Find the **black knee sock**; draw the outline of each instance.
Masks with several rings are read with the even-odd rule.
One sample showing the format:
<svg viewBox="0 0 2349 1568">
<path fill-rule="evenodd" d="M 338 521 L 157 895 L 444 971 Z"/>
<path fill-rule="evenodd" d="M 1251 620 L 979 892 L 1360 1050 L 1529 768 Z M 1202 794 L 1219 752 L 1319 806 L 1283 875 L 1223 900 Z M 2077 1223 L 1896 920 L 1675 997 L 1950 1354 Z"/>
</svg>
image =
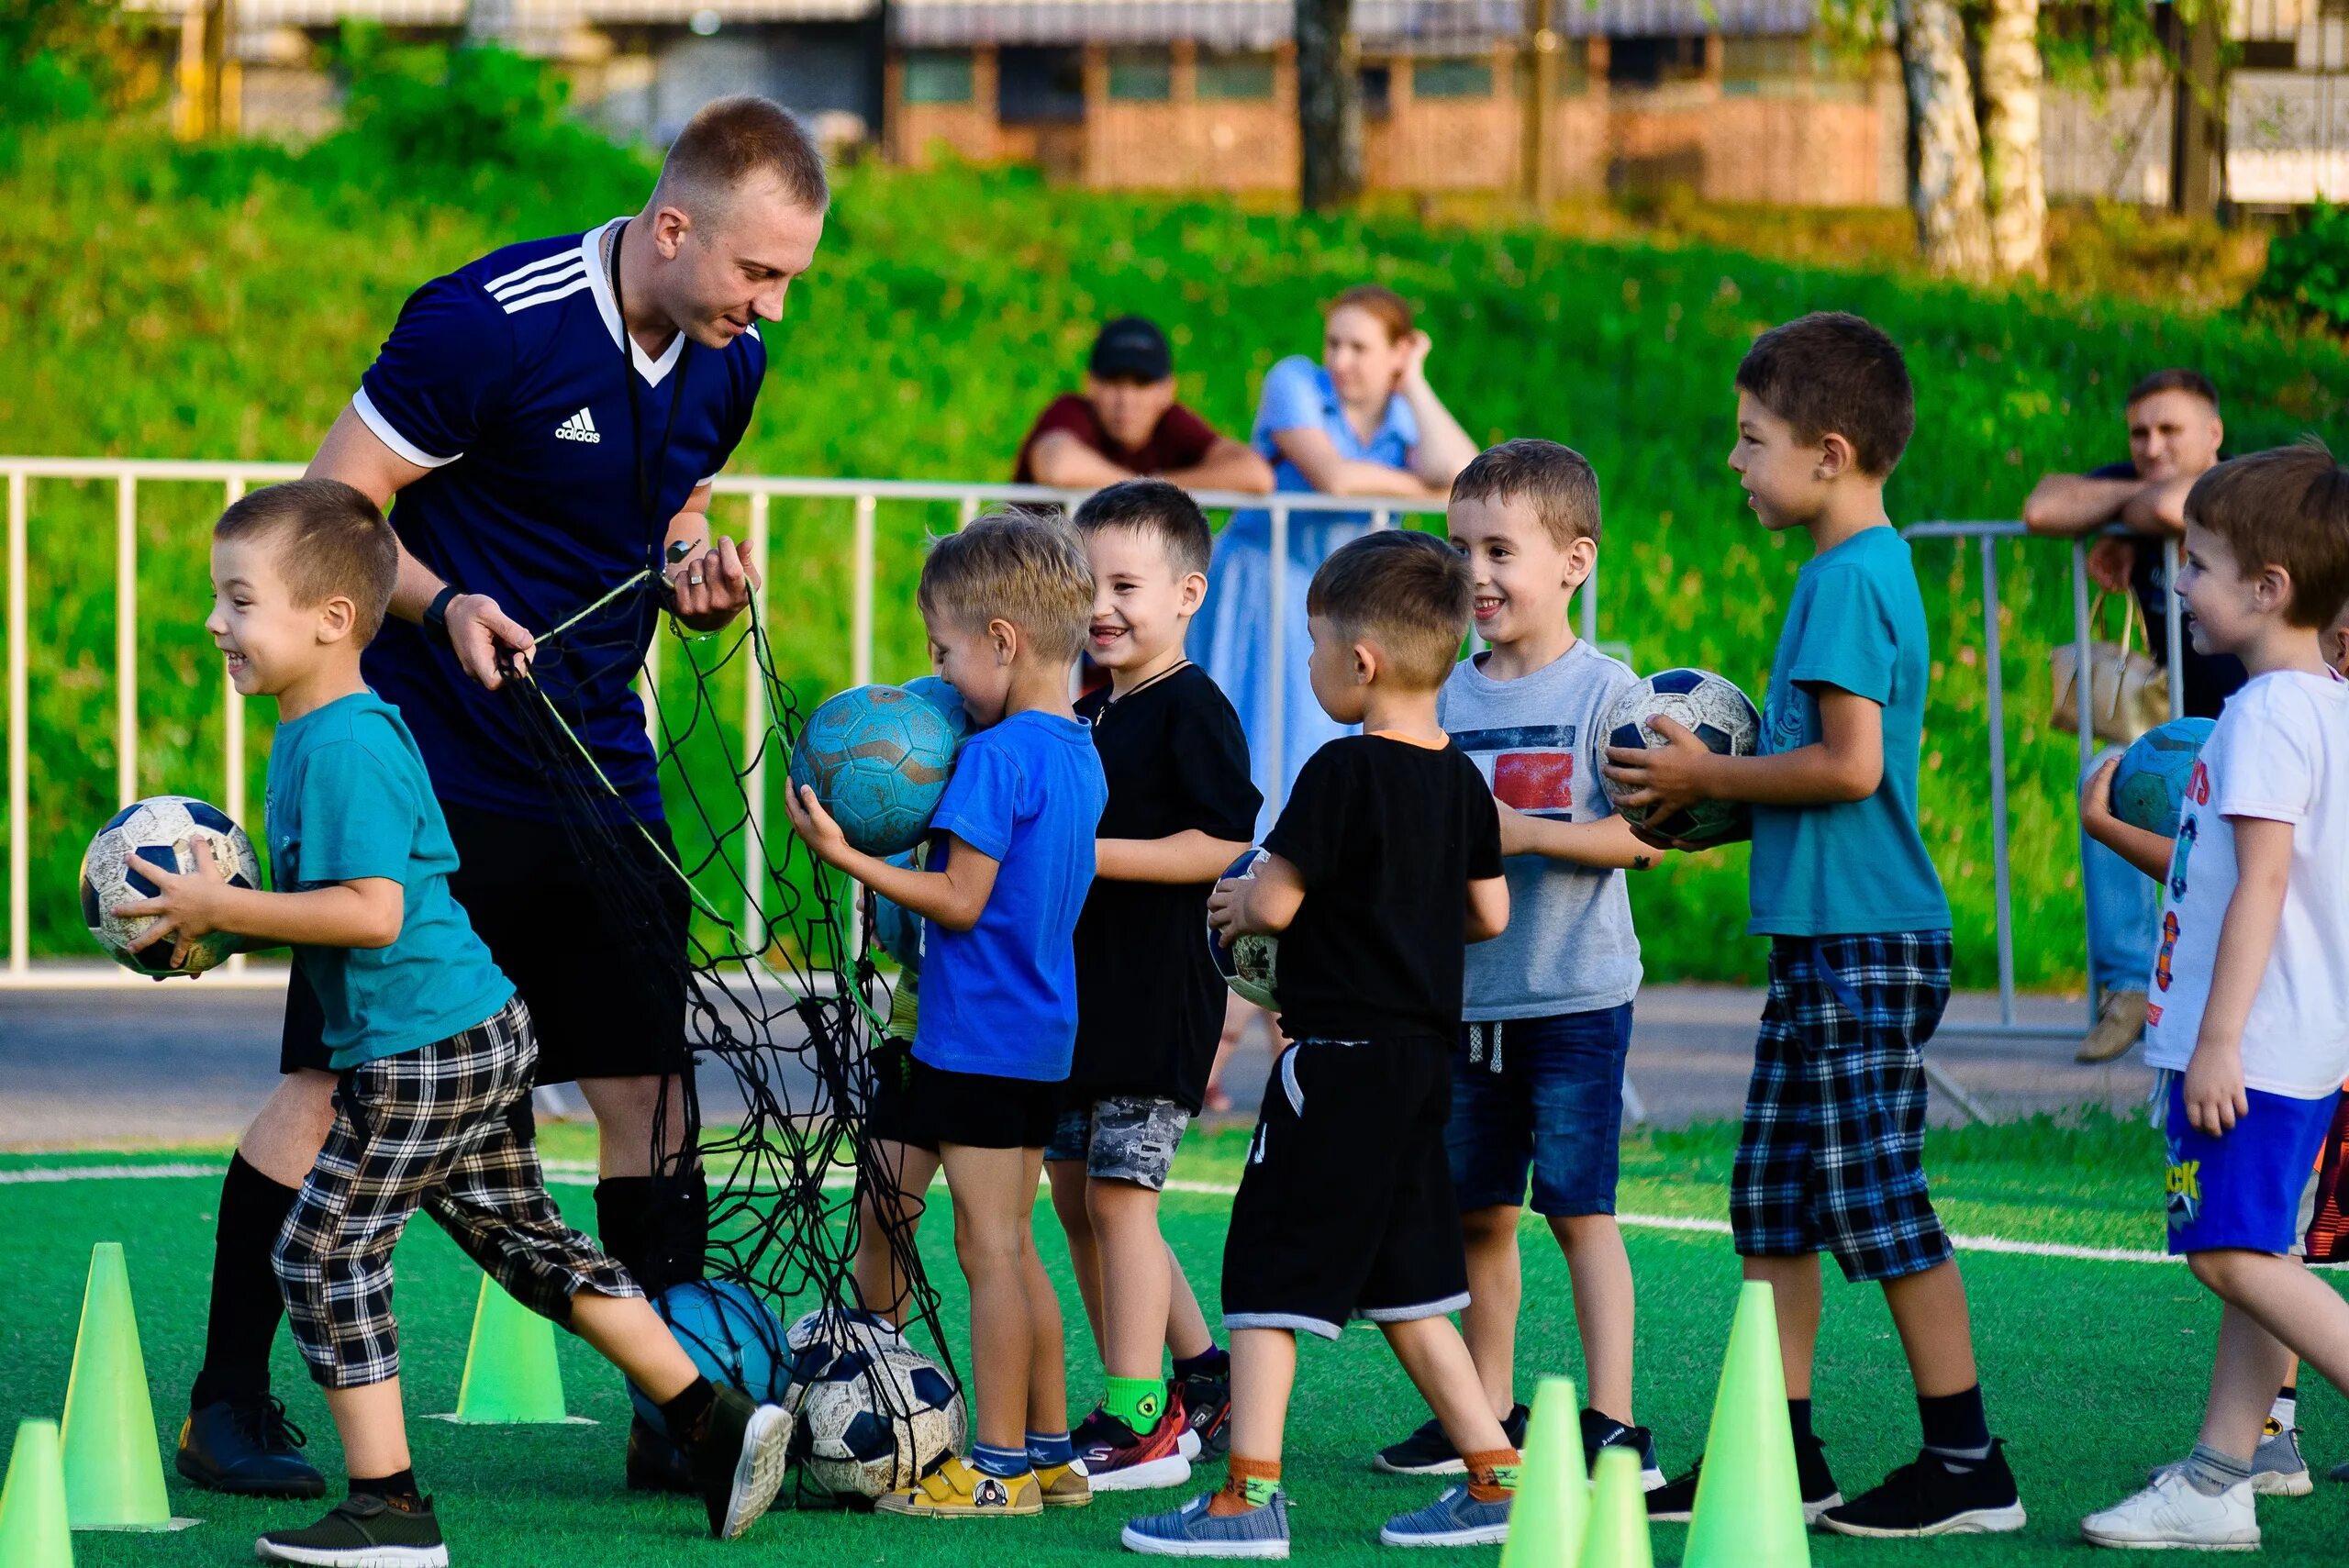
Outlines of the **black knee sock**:
<svg viewBox="0 0 2349 1568">
<path fill-rule="evenodd" d="M 240 1152 L 233 1156 L 221 1187 L 204 1363 L 190 1396 L 192 1410 L 228 1397 L 265 1394 L 270 1385 L 269 1358 L 284 1305 L 271 1256 L 298 1190 L 280 1184 L 248 1162 Z"/>
<path fill-rule="evenodd" d="M 388 1504 L 410 1511 L 421 1508 L 422 1500 L 412 1466 L 387 1476 L 374 1479 L 363 1479 L 354 1476 L 350 1480 L 350 1492 L 354 1496 L 365 1495 L 381 1498 Z"/>
<path fill-rule="evenodd" d="M 594 1189 L 600 1243 L 604 1251 L 625 1267 L 649 1296 L 656 1296 L 674 1284 L 704 1277 L 709 1218 L 709 1199 L 706 1174 L 698 1169 L 681 1177 L 607 1177 Z"/>
<path fill-rule="evenodd" d="M 1960 1469 L 1987 1459 L 1992 1447 L 1979 1384 L 1960 1393 L 1944 1396 L 1917 1396 L 1925 1449 Z"/>
<path fill-rule="evenodd" d="M 716 1402 L 716 1388 L 707 1378 L 697 1376 L 693 1384 L 662 1406 L 664 1421 L 672 1441 L 682 1451 L 689 1451 L 707 1435 L 708 1416 Z"/>
<path fill-rule="evenodd" d="M 1807 1397 L 1799 1399 L 1789 1398 L 1787 1402 L 1790 1424 L 1795 1440 L 1798 1447 L 1813 1440 L 1812 1425 L 1812 1400 Z"/>
</svg>

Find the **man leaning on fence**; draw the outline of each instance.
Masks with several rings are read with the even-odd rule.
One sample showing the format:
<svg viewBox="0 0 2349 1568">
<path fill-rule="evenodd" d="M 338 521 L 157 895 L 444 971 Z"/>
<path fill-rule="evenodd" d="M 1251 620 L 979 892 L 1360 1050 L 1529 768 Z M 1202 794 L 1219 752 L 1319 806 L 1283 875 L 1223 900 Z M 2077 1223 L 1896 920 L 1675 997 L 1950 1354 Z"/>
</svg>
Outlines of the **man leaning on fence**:
<svg viewBox="0 0 2349 1568">
<path fill-rule="evenodd" d="M 2152 373 L 2132 389 L 2124 405 L 2131 458 L 2081 474 L 2052 473 L 2043 477 L 2023 504 L 2022 519 L 2032 533 L 2068 539 L 2118 526 L 2136 538 L 2104 533 L 2089 550 L 2087 567 L 2099 590 L 2122 595 L 2141 622 L 2139 633 L 2154 665 L 2166 670 L 2169 572 L 2165 544 L 2183 536 L 2185 497 L 2195 480 L 2220 462 L 2223 430 L 2217 391 L 2208 378 L 2192 369 L 2165 369 Z M 2090 914 L 2090 981 L 2102 1000 L 2098 1021 L 2079 1048 L 2078 1061 L 2097 1063 L 2121 1056 L 2141 1038 L 2146 1019 L 2146 977 L 2152 965 L 2160 888 L 2099 843 L 2083 847 L 2083 885 Z M 2221 705 L 2245 680 L 2243 665 L 2234 656 L 2198 654 L 2188 640 L 2179 649 L 2185 716 L 2215 717 Z M 2119 750 L 2110 745 L 2089 762 L 2083 781 Z"/>
</svg>

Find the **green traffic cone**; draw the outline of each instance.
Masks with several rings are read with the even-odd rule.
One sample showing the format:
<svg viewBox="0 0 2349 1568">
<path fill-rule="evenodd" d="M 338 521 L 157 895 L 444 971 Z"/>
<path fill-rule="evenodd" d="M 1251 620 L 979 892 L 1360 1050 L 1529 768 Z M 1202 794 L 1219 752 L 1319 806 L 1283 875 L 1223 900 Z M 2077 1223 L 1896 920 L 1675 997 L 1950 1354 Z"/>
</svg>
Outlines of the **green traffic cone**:
<svg viewBox="0 0 2349 1568">
<path fill-rule="evenodd" d="M 20 1423 L 0 1495 L 0 1563 L 8 1568 L 72 1568 L 72 1558 L 65 1487 L 58 1427 L 50 1421 L 28 1419 Z"/>
<path fill-rule="evenodd" d="M 1653 1568 L 1645 1496 L 1642 1486 L 1642 1462 L 1636 1451 L 1619 1447 L 1604 1449 L 1598 1455 L 1588 1523 L 1578 1568 Z"/>
<path fill-rule="evenodd" d="M 73 1529 L 165 1529 L 173 1528 L 155 1424 L 122 1245 L 101 1241 L 94 1249 L 63 1414 L 61 1439 L 68 1512 Z"/>
<path fill-rule="evenodd" d="M 488 1276 L 483 1277 L 457 1409 L 451 1419 L 462 1424 L 555 1424 L 569 1421 L 559 1368 L 553 1323 L 525 1307 Z"/>
<path fill-rule="evenodd" d="M 1573 1568 L 1580 1552 L 1589 1510 L 1587 1481 L 1584 1465 L 1576 1391 L 1570 1378 L 1544 1378 L 1540 1382 L 1531 1408 L 1517 1487 L 1499 1568 Z"/>
<path fill-rule="evenodd" d="M 1726 1353 L 1683 1559 L 1683 1568 L 1809 1568 L 1808 1534 L 1798 1484 L 1771 1286 L 1751 1280 L 1742 1285 Z"/>
</svg>

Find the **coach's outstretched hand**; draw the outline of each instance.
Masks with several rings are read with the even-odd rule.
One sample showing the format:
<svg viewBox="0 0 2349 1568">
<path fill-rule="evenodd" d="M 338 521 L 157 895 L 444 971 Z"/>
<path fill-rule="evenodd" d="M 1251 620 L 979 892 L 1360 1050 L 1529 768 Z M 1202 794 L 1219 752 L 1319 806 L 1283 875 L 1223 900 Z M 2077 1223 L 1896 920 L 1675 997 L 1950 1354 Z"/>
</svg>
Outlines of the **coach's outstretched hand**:
<svg viewBox="0 0 2349 1568">
<path fill-rule="evenodd" d="M 495 600 L 484 595 L 464 594 L 449 602 L 445 614 L 451 646 L 464 672 L 485 689 L 495 691 L 504 684 L 508 673 L 527 674 L 535 642 L 533 635 L 504 612 Z"/>
<path fill-rule="evenodd" d="M 666 574 L 673 614 L 680 623 L 696 631 L 715 631 L 729 624 L 749 603 L 760 582 L 756 569 L 729 537 L 719 536 L 671 568 Z"/>
</svg>

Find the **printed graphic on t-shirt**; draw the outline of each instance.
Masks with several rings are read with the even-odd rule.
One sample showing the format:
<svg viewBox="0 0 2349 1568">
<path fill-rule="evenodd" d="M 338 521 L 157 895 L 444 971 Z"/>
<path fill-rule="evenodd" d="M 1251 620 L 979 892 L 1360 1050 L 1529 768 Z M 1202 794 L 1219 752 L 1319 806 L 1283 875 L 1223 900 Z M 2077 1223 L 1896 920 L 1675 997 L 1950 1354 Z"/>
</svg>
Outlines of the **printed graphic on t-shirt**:
<svg viewBox="0 0 2349 1568">
<path fill-rule="evenodd" d="M 1493 795 L 1504 804 L 1519 811 L 1572 820 L 1577 728 L 1573 725 L 1535 725 L 1481 729 L 1455 733 L 1453 741 L 1489 775 Z"/>
</svg>

